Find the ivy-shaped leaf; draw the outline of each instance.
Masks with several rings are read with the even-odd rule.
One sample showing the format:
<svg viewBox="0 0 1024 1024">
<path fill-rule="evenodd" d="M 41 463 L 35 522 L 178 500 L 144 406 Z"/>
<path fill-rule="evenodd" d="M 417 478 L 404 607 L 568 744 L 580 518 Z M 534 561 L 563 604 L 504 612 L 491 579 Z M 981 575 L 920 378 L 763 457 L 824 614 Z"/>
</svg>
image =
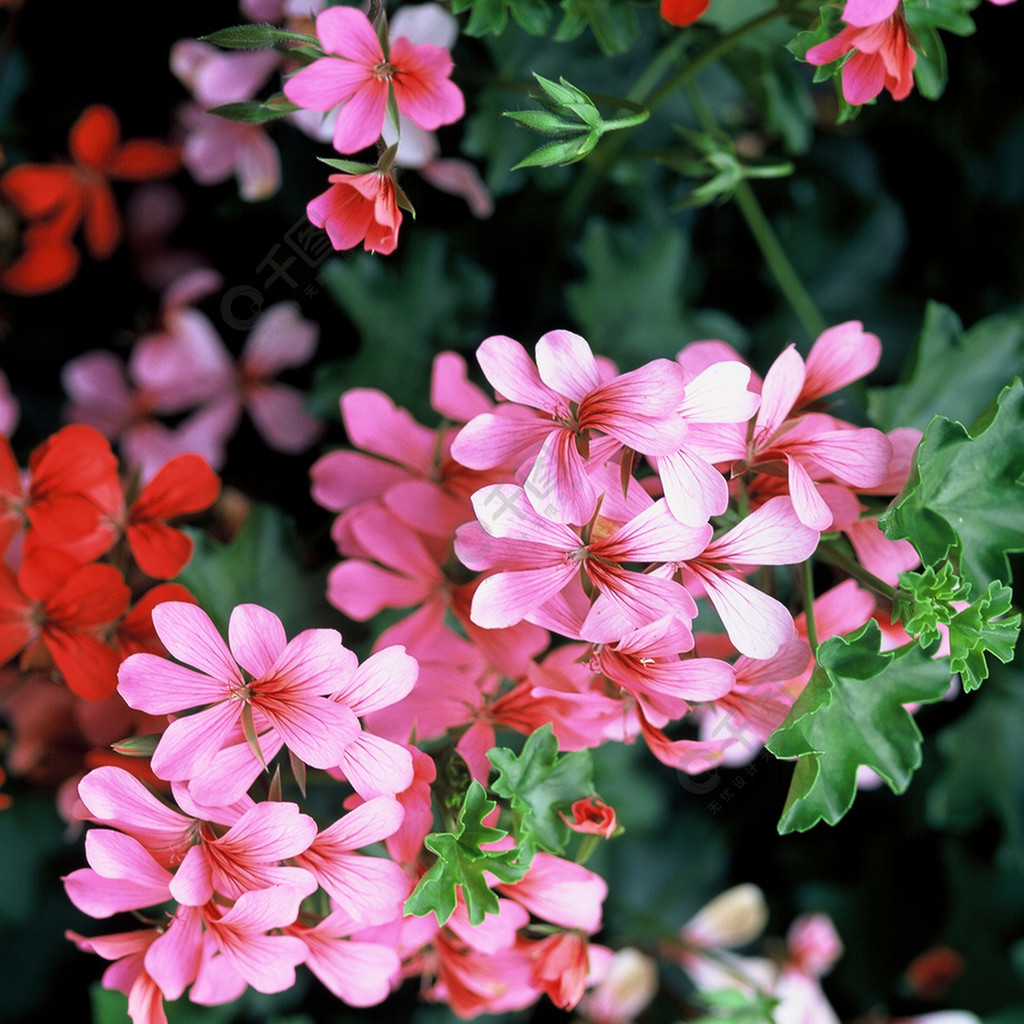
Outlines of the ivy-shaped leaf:
<svg viewBox="0 0 1024 1024">
<path fill-rule="evenodd" d="M 520 845 L 538 846 L 552 853 L 562 853 L 569 837 L 569 830 L 558 811 L 569 807 L 575 801 L 593 793 L 591 752 L 583 750 L 558 754 L 558 743 L 549 723 L 528 736 L 519 756 L 508 748 L 497 748 L 489 752 L 488 757 L 499 774 L 491 788 L 499 795 L 508 799 L 515 818 L 514 832 Z"/>
<path fill-rule="evenodd" d="M 1005 664 L 1011 660 L 1020 630 L 1021 614 L 1010 616 L 1012 596 L 1011 589 L 993 581 L 985 594 L 969 607 L 956 614 L 949 623 L 949 631 L 952 671 L 960 674 L 964 690 L 968 692 L 977 688 L 988 677 L 989 671 L 985 656 L 988 651 Z"/>
<path fill-rule="evenodd" d="M 779 758 L 799 758 L 779 826 L 780 833 L 807 830 L 821 820 L 834 825 L 849 809 L 855 797 L 857 769 L 863 765 L 875 770 L 896 794 L 904 791 L 921 760 L 921 733 L 904 704 L 936 702 L 944 695 L 951 677 L 946 659 L 933 660 L 917 643 L 888 653 L 880 650 L 881 631 L 874 620 L 847 637 L 831 637 L 819 646 L 815 671 L 784 724 L 767 740 L 768 749 Z"/>
<path fill-rule="evenodd" d="M 918 638 L 925 646 L 940 638 L 939 624 L 947 625 L 956 612 L 952 602 L 965 600 L 971 589 L 957 575 L 950 562 L 944 562 L 937 572 L 933 566 L 926 567 L 923 572 L 905 572 L 899 574 L 899 591 L 893 602 L 892 621 L 901 623 L 907 633 Z"/>
<path fill-rule="evenodd" d="M 889 539 L 909 539 L 926 565 L 937 565 L 949 556 L 965 581 L 984 589 L 994 581 L 1011 582 L 1008 552 L 1024 550 L 1024 476 L 1024 385 L 1018 377 L 1001 394 L 972 434 L 961 424 L 937 415 L 931 422 L 918 449 L 907 484 L 891 506 L 879 519 L 879 525 Z"/>
<path fill-rule="evenodd" d="M 523 856 L 518 848 L 483 851 L 480 846 L 506 838 L 507 832 L 483 824 L 483 819 L 495 809 L 496 802 L 487 798 L 485 789 L 475 779 L 467 789 L 454 832 L 433 833 L 424 840 L 426 846 L 438 859 L 423 876 L 405 903 L 405 912 L 419 917 L 433 912 L 439 925 L 445 924 L 454 912 L 461 891 L 471 924 L 481 925 L 487 913 L 499 913 L 498 897 L 491 888 L 486 875 L 491 875 L 503 882 L 511 883 L 521 880 L 532 858 L 532 851 Z"/>
</svg>

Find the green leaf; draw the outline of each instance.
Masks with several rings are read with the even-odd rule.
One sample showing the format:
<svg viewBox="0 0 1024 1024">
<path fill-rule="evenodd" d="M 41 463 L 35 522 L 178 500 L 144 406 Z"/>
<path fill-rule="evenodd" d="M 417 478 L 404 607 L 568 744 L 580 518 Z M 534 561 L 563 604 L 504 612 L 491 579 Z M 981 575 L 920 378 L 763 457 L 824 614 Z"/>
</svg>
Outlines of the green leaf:
<svg viewBox="0 0 1024 1024">
<path fill-rule="evenodd" d="M 577 37 L 585 27 L 589 26 L 603 53 L 609 55 L 626 52 L 637 38 L 639 27 L 634 5 L 626 0 L 560 0 L 564 18 L 556 30 L 554 38 L 558 41 L 567 41 Z"/>
<path fill-rule="evenodd" d="M 192 558 L 177 579 L 188 588 L 221 631 L 226 631 L 231 611 L 239 603 L 256 603 L 279 615 L 289 636 L 307 628 L 337 623 L 324 598 L 326 586 L 326 573 L 306 571 L 302 546 L 294 522 L 272 506 L 255 504 L 243 525 L 228 545 L 218 542 L 203 531 L 187 529 L 195 544 Z"/>
<path fill-rule="evenodd" d="M 900 622 L 908 633 L 927 645 L 940 638 L 938 626 L 947 624 L 956 612 L 952 605 L 952 601 L 965 599 L 971 588 L 958 577 L 951 563 L 945 561 L 937 573 L 931 565 L 922 572 L 905 572 L 899 574 L 899 592 L 893 603 L 892 622 Z"/>
<path fill-rule="evenodd" d="M 508 799 L 516 820 L 515 835 L 520 844 L 530 843 L 553 853 L 562 853 L 571 832 L 557 812 L 568 808 L 573 802 L 593 793 L 593 767 L 590 751 L 583 750 L 559 754 L 558 743 L 549 723 L 528 736 L 519 756 L 507 748 L 497 748 L 489 752 L 488 757 L 499 774 L 491 786 L 495 793 Z"/>
<path fill-rule="evenodd" d="M 243 101 L 225 104 L 207 110 L 207 112 L 227 119 L 244 123 L 260 123 L 286 116 L 302 108 L 289 102 L 282 96 L 273 98 L 265 102 L 255 101 Z"/>
<path fill-rule="evenodd" d="M 1024 742 L 1024 691 L 1017 676 L 998 672 L 972 702 L 966 714 L 939 734 L 937 746 L 945 765 L 933 783 L 927 795 L 927 818 L 934 827 L 960 833 L 969 832 L 990 817 L 1001 823 L 1006 839 L 1019 857 L 1024 856 Z"/>
<path fill-rule="evenodd" d="M 868 412 L 874 424 L 885 431 L 908 426 L 924 430 L 937 413 L 967 425 L 974 422 L 1005 383 L 1010 374 L 1024 363 L 1024 317 L 1020 313 L 995 315 L 984 319 L 965 331 L 959 318 L 948 306 L 932 301 L 927 305 L 914 359 L 907 367 L 907 376 L 896 385 L 869 390 Z"/>
<path fill-rule="evenodd" d="M 499 913 L 498 899 L 484 874 L 491 874 L 503 882 L 512 883 L 522 879 L 532 858 L 532 850 L 520 851 L 517 847 L 496 851 L 482 851 L 480 845 L 495 842 L 508 836 L 506 831 L 484 825 L 483 820 L 498 805 L 488 798 L 482 785 L 474 779 L 466 791 L 454 832 L 431 833 L 423 842 L 438 858 L 423 876 L 405 903 L 405 912 L 419 917 L 433 912 L 439 925 L 445 924 L 456 908 L 458 895 L 461 890 L 471 924 L 481 924 L 487 913 Z"/>
<path fill-rule="evenodd" d="M 545 34 L 552 17 L 552 10 L 546 0 L 452 0 L 452 12 L 458 14 L 470 10 L 470 17 L 462 31 L 467 35 L 476 37 L 488 34 L 500 35 L 504 32 L 510 14 L 519 25 L 530 34 L 536 36 Z"/>
<path fill-rule="evenodd" d="M 909 539 L 926 565 L 936 565 L 949 555 L 965 581 L 984 589 L 993 581 L 1011 582 L 1008 553 L 1024 550 L 1024 484 L 1024 385 L 1019 378 L 1005 388 L 972 435 L 962 424 L 937 415 L 925 432 L 905 488 L 879 520 L 879 525 L 889 539 Z"/>
<path fill-rule="evenodd" d="M 880 650 L 881 631 L 873 619 L 848 637 L 831 637 L 818 647 L 816 670 L 782 726 L 767 740 L 767 748 L 779 758 L 799 758 L 779 826 L 780 833 L 807 830 L 820 821 L 835 825 L 851 807 L 856 793 L 857 769 L 863 765 L 875 770 L 896 794 L 904 791 L 921 760 L 921 734 L 904 704 L 939 701 L 948 688 L 951 673 L 945 659 L 933 660 L 917 643 L 888 653 Z"/>
<path fill-rule="evenodd" d="M 1012 591 L 997 581 L 992 583 L 985 594 L 970 606 L 955 615 L 949 623 L 949 634 L 952 671 L 960 674 L 963 687 L 966 692 L 977 689 L 989 674 L 985 654 L 989 652 L 1005 664 L 1011 661 L 1020 630 L 1021 614 L 1010 616 Z"/>
<path fill-rule="evenodd" d="M 199 39 L 227 49 L 255 50 L 289 42 L 298 42 L 319 47 L 319 40 L 315 37 L 282 30 L 267 24 L 246 24 L 218 30 Z"/>
</svg>

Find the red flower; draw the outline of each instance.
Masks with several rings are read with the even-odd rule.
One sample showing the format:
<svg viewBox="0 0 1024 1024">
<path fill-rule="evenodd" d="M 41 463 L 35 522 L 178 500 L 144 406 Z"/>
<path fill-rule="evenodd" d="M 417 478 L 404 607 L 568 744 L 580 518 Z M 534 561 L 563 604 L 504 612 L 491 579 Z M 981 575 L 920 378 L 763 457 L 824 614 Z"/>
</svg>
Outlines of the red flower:
<svg viewBox="0 0 1024 1024">
<path fill-rule="evenodd" d="M 573 821 L 561 815 L 569 828 L 576 832 L 594 834 L 607 838 L 612 836 L 617 827 L 615 810 L 596 798 L 590 797 L 573 802 L 571 809 L 573 816 Z"/>
<path fill-rule="evenodd" d="M 97 261 L 110 257 L 123 235 L 121 219 L 109 180 L 142 181 L 165 177 L 180 167 L 180 148 L 151 139 L 120 141 L 120 126 L 114 111 L 105 105 L 88 106 L 69 131 L 69 150 L 73 163 L 52 165 L 26 163 L 10 169 L 0 180 L 0 193 L 28 223 L 22 234 L 22 251 L 18 258 L 0 274 L 0 286 L 11 292 L 28 295 L 40 294 L 61 288 L 73 279 L 82 257 L 71 241 L 80 227 L 87 252 Z"/>
<path fill-rule="evenodd" d="M 389 254 L 396 248 L 398 232 L 402 219 L 395 182 L 390 174 L 379 171 L 363 174 L 336 174 L 328 177 L 332 185 L 326 192 L 315 198 L 307 206 L 307 215 L 313 224 L 326 229 L 335 250 L 350 249 L 363 241 L 365 250 Z"/>
<path fill-rule="evenodd" d="M 661 0 L 660 14 L 665 20 L 678 27 L 683 27 L 693 24 L 705 13 L 709 6 L 711 0 Z"/>
<path fill-rule="evenodd" d="M 155 474 L 129 509 L 125 531 L 132 554 L 140 569 L 149 576 L 160 579 L 168 579 L 178 574 L 191 557 L 193 542 L 184 532 L 169 527 L 164 520 L 206 509 L 216 500 L 220 490 L 220 480 L 203 457 L 196 454 L 187 453 L 173 457 Z"/>
<path fill-rule="evenodd" d="M 0 565 L 0 664 L 22 651 L 22 668 L 38 667 L 53 660 L 71 691 L 90 700 L 102 700 L 116 691 L 119 654 L 102 638 L 103 629 L 123 615 L 131 594 L 119 571 L 109 565 L 78 565 L 66 555 L 53 549 L 37 549 L 25 558 L 16 576 Z"/>
</svg>

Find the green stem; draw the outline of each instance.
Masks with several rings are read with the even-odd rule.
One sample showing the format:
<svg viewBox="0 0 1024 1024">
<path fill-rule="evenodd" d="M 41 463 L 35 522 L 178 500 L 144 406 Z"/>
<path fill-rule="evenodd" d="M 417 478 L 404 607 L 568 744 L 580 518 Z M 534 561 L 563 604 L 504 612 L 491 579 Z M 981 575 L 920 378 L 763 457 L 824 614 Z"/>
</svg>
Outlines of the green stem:
<svg viewBox="0 0 1024 1024">
<path fill-rule="evenodd" d="M 812 340 L 816 338 L 827 328 L 825 322 L 799 277 L 747 181 L 740 181 L 734 192 L 734 198 L 778 286 L 804 330 Z"/>
<path fill-rule="evenodd" d="M 734 190 L 733 197 L 779 288 L 795 315 L 810 338 L 815 339 L 825 330 L 826 324 L 787 255 L 747 180 L 741 180 Z M 706 133 L 717 135 L 722 133 L 696 82 L 689 82 L 686 87 L 689 98 L 700 123 Z"/>
<path fill-rule="evenodd" d="M 897 600 L 903 593 L 869 571 L 843 550 L 830 541 L 820 544 L 814 556 L 828 564 L 838 567 L 891 601 Z"/>
<path fill-rule="evenodd" d="M 644 105 L 651 112 L 677 89 L 700 73 L 748 35 L 786 13 L 789 4 L 784 3 L 739 26 L 682 67 L 670 78 L 656 88 L 656 84 L 681 55 L 691 38 L 688 32 L 680 32 L 655 56 L 628 94 L 628 100 Z M 587 161 L 563 205 L 562 223 L 569 226 L 578 220 L 592 193 L 610 165 L 617 159 L 629 137 L 630 128 L 601 140 Z"/>
<path fill-rule="evenodd" d="M 803 563 L 804 609 L 807 637 L 813 655 L 817 651 L 818 643 L 814 612 L 813 561 L 809 559 Z"/>
</svg>

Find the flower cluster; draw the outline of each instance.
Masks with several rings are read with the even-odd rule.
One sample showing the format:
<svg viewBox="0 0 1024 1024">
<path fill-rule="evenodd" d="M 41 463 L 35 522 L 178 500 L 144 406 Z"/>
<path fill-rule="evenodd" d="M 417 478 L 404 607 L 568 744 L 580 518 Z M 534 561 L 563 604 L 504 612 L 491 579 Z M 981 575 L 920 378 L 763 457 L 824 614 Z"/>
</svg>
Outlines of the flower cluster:
<svg viewBox="0 0 1024 1024">
<path fill-rule="evenodd" d="M 774 566 L 796 565 L 810 558 L 823 531 L 844 532 L 866 565 L 887 577 L 917 563 L 912 547 L 883 538 L 870 511 L 875 495 L 897 493 L 919 434 L 860 428 L 821 410 L 824 398 L 874 369 L 881 352 L 878 339 L 853 321 L 824 331 L 805 359 L 790 345 L 761 379 L 723 343 L 700 343 L 626 373 L 595 357 L 582 337 L 554 330 L 538 341 L 535 363 L 521 345 L 508 337 L 487 338 L 478 351 L 481 368 L 500 399 L 495 403 L 468 381 L 463 361 L 449 352 L 435 362 L 433 406 L 455 423 L 435 432 L 416 423 L 380 393 L 360 389 L 343 395 L 341 409 L 350 440 L 365 452 L 333 452 L 313 466 L 314 499 L 338 514 L 332 533 L 344 560 L 330 573 L 328 599 L 351 618 L 367 619 L 386 607 L 411 609 L 380 641 L 404 643 L 421 664 L 419 682 L 406 699 L 373 719 L 375 728 L 399 742 L 452 736 L 475 776 L 485 783 L 496 727 L 528 733 L 549 721 L 563 751 L 641 737 L 661 761 L 694 773 L 750 750 L 750 736 L 763 739 L 781 722 L 809 675 L 805 627 L 765 585 Z M 848 580 L 823 607 L 817 637 L 863 624 L 875 612 L 874 600 Z M 728 724 L 728 734 L 670 740 L 666 728 L 687 719 Z M 701 625 L 715 617 L 725 632 Z"/>
<path fill-rule="evenodd" d="M 98 825 L 86 837 L 87 866 L 65 877 L 68 896 L 83 912 L 102 919 L 124 911 L 148 911 L 149 928 L 95 938 L 69 936 L 82 948 L 114 961 L 103 982 L 126 993 L 134 1024 L 164 1022 L 162 1001 L 184 995 L 204 1006 L 232 1001 L 249 986 L 265 994 L 290 988 L 302 963 L 338 998 L 355 1007 L 379 1003 L 406 976 L 434 978 L 430 994 L 447 1000 L 460 1015 L 529 1005 L 545 991 L 565 1006 L 579 1001 L 587 980 L 587 936 L 598 930 L 605 883 L 579 865 L 540 852 L 517 881 L 499 885 L 499 912 L 482 924 L 471 922 L 462 904 L 445 924 L 403 916 L 403 904 L 422 872 L 422 842 L 431 824 L 432 761 L 413 747 L 397 744 L 367 730 L 361 721 L 400 702 L 417 680 L 417 663 L 399 645 L 385 647 L 360 664 L 333 629 L 307 629 L 289 641 L 277 616 L 254 604 L 233 609 L 225 642 L 201 608 L 172 601 L 153 609 L 155 631 L 177 661 L 140 651 L 121 664 L 119 690 L 131 708 L 168 719 L 152 754 L 152 770 L 174 796 L 172 808 L 124 770 L 106 766 L 89 773 L 79 785 L 80 815 Z M 302 794 L 319 778 L 351 787 L 345 814 L 320 823 L 283 795 L 280 770 L 269 779 L 264 771 L 284 749 Z M 558 929 L 545 939 L 526 935 L 532 913 Z M 358 852 L 386 841 L 389 857 Z M 261 774 L 267 781 L 255 799 L 249 792 Z"/>
</svg>

